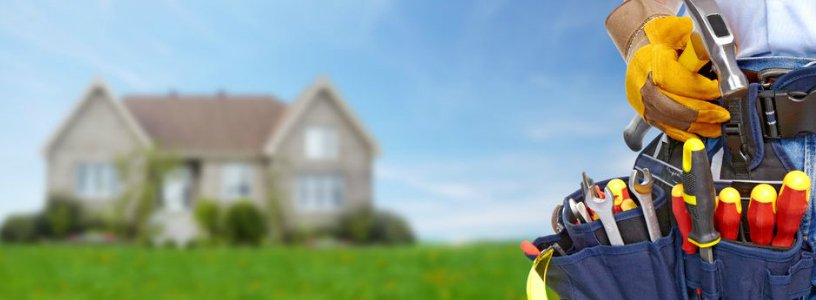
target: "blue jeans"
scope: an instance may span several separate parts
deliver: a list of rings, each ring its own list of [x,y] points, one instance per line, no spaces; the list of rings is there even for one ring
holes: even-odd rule
[[[782,139],[770,142],[773,148],[788,167],[805,172],[812,180],[816,178],[816,134],[805,134],[792,138]],[[754,71],[758,71],[769,68],[776,68],[795,69],[814,64],[814,60],[805,58],[773,57],[760,57],[740,60],[740,67]],[[816,207],[816,185],[812,184],[810,193],[811,197],[807,210],[803,217],[800,227],[800,231],[808,244],[814,249],[816,249]],[[816,294],[811,293],[810,299],[816,299]]]

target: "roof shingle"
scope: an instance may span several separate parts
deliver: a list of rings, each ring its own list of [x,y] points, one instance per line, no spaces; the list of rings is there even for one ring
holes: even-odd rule
[[[272,96],[225,96],[221,95],[209,96],[182,96],[170,95],[166,96],[123,96],[125,106],[157,145],[175,151],[202,153],[261,153],[265,144],[272,135],[285,110],[285,105]]]

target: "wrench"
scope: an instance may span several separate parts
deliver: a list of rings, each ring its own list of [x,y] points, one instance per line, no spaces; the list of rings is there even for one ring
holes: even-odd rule
[[[655,241],[662,236],[653,203],[652,194],[654,180],[652,175],[648,168],[644,168],[642,172],[641,172],[636,169],[632,170],[629,180],[629,185],[634,191],[634,193],[639,201],[643,211],[644,217],[650,238],[651,241]],[[639,173],[642,173],[643,177],[643,181],[638,181]]]
[[[621,234],[618,228],[613,215],[614,197],[610,189],[606,188],[605,191],[605,198],[601,199],[595,196],[590,187],[590,192],[585,193],[585,203],[587,207],[595,211],[602,223],[609,241],[611,245],[616,246],[624,245]]]
[[[558,204],[554,209],[551,218],[551,224],[555,234],[559,233],[563,230],[563,226],[560,224],[559,220],[560,220],[563,209],[563,205],[562,204]]]
[[[578,222],[579,224],[582,223],[589,223],[590,221],[583,217],[585,216],[581,214],[580,208],[579,210],[577,203],[574,199],[569,199],[568,202],[570,210],[575,218]]]
[[[588,223],[593,221],[584,203],[583,202],[579,202],[576,206],[580,215],[581,215],[583,219],[587,220],[586,222]]]

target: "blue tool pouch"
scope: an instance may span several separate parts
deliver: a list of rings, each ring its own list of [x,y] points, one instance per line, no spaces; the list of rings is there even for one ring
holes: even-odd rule
[[[606,234],[600,221],[580,224],[575,224],[575,217],[570,210],[568,200],[584,201],[581,191],[577,191],[564,199],[564,208],[559,219],[564,229],[556,234],[538,238],[533,243],[538,249],[545,249],[555,244],[565,250],[565,254],[554,253],[546,278],[548,287],[565,299],[794,299],[807,296],[811,288],[811,280],[814,262],[813,252],[799,234],[791,249],[773,249],[735,241],[723,240],[713,248],[715,260],[714,264],[701,261],[699,254],[686,254],[680,249],[683,241],[676,229],[672,227],[671,205],[668,194],[659,186],[655,184],[653,193],[654,205],[657,212],[662,234],[661,238],[651,243],[649,239],[641,207],[614,215],[625,244],[621,246],[610,246]],[[605,186],[607,181],[603,181],[598,186]]]
[[[567,255],[555,255],[551,260],[547,275],[547,285],[562,297],[568,299],[681,299],[685,296],[682,287],[679,247],[680,241],[675,231],[671,230],[665,193],[662,189],[655,187],[653,197],[663,237],[654,242],[650,242],[641,207],[614,215],[624,241],[624,246],[610,246],[606,234],[599,220],[583,224],[574,224],[575,216],[570,212],[568,198],[580,202],[584,200],[579,190],[566,198],[564,204],[565,209],[561,216],[561,221],[565,229],[557,234],[536,239],[533,243],[541,250],[557,243],[566,251]],[[600,182],[598,186],[605,186],[606,182]]]
[[[702,261],[698,254],[689,255],[683,254],[684,275],[686,287],[690,289],[700,289],[704,299],[795,299],[807,296],[811,288],[811,275],[813,267],[813,253],[799,235],[791,248],[787,250],[774,250],[762,248],[754,245],[727,240],[723,240],[714,247],[715,262],[713,264]]]

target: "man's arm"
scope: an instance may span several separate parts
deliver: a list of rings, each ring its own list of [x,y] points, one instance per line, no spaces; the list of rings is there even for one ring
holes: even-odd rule
[[[623,58],[628,63],[635,51],[649,42],[645,35],[643,29],[646,23],[657,17],[670,16],[675,16],[681,4],[681,0],[626,0],[609,14],[605,22],[607,31]]]

